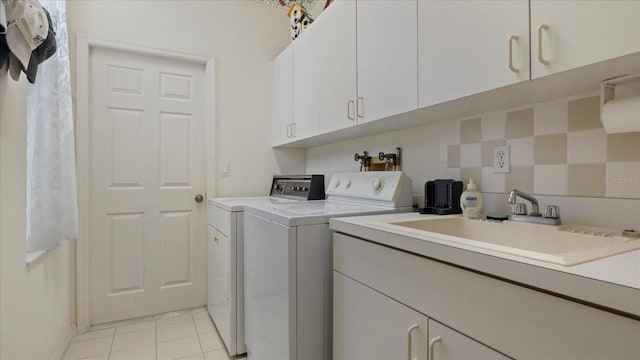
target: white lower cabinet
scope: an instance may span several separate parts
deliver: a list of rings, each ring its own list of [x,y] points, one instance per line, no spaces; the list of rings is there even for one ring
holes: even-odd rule
[[[418,359],[441,360],[464,359],[498,359],[503,360],[509,358],[470,338],[402,304],[387,296],[344,275],[334,271],[334,317],[333,358],[337,360],[378,359]]]
[[[428,321],[427,317],[380,293],[352,279],[334,271],[333,276],[334,295],[333,316],[333,360],[384,359],[403,359],[412,358],[426,359]]]
[[[335,359],[427,359],[432,360],[455,359],[597,359],[640,360],[640,321],[562,298],[455,266],[364,240],[362,234],[354,233],[357,238],[334,232],[333,255],[334,277],[334,336],[333,353]],[[412,324],[419,325],[410,333]]]

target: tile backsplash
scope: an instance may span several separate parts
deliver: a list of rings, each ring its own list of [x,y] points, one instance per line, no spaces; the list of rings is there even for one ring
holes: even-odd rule
[[[549,204],[560,206],[563,222],[617,228],[638,228],[640,221],[640,133],[606,135],[600,123],[598,97],[593,95],[560,99],[457,119],[431,123],[422,126],[313,147],[306,150],[306,173],[321,173],[329,177],[335,172],[359,170],[359,163],[354,160],[354,154],[365,150],[375,154],[381,151],[394,153],[396,147],[402,147],[402,170],[412,179],[414,200],[420,207],[424,198],[424,183],[434,179],[453,179],[468,182],[469,177],[476,179],[484,196],[484,212],[509,212],[508,191],[516,188],[534,195],[542,206]],[[493,146],[510,144],[512,168],[510,174],[494,174],[492,164]]]
[[[529,108],[488,114],[461,121],[459,128],[459,143],[448,144],[446,148],[446,165],[450,173],[459,171],[460,176],[466,183],[470,177],[475,179],[483,192],[505,193],[514,187],[531,194],[546,195],[640,199],[640,132],[606,135],[600,121],[599,96],[579,99],[537,104]],[[506,144],[510,147],[511,172],[507,174],[494,174],[492,166],[493,147]]]

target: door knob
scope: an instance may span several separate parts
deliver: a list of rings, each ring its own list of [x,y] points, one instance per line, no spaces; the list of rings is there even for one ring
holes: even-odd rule
[[[195,196],[195,200],[197,203],[201,203],[204,199],[203,195],[199,194]]]

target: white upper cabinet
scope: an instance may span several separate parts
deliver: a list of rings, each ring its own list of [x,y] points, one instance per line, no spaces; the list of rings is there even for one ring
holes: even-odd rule
[[[293,109],[293,120],[295,124],[296,138],[303,138],[309,135],[328,132],[355,125],[355,116],[350,119],[347,109],[349,100],[355,100],[356,88],[356,27],[355,18],[356,4],[354,0],[335,0],[293,43],[294,62],[293,67],[294,80]],[[355,106],[351,106],[351,116],[355,111]]]
[[[272,142],[274,146],[282,144],[292,140],[292,107],[293,101],[292,97],[293,93],[293,69],[292,46],[288,46],[272,62]]]
[[[629,1],[612,0],[598,1],[547,1],[531,0],[532,79],[640,51],[640,1],[635,0]]]
[[[424,107],[455,99],[527,80],[530,78],[529,69],[529,2],[525,0],[495,1],[433,1],[418,1],[419,106]]]
[[[372,1],[357,1],[357,61],[358,83],[357,90],[358,124],[418,109],[417,26],[417,0],[402,0]]]

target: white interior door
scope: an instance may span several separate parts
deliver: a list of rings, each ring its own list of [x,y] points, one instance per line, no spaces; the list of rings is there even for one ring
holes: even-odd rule
[[[194,201],[197,194],[205,195],[205,135],[206,91],[204,66],[160,57],[138,55],[118,50],[92,49],[89,57],[90,71],[90,226],[90,323],[95,324],[205,305],[206,204]]]

